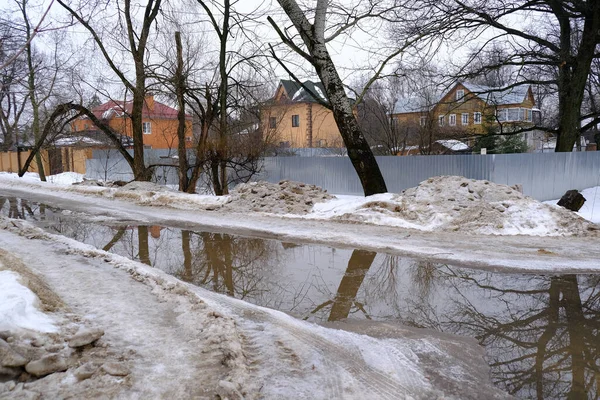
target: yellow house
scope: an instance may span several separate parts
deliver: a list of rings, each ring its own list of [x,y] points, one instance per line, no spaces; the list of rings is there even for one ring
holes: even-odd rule
[[[338,148],[343,147],[343,142],[331,111],[320,104],[315,95],[323,102],[327,101],[322,84],[309,81],[302,83],[309,89],[308,91],[295,81],[282,79],[271,101],[264,105],[261,110],[261,124],[264,137],[269,137],[282,148],[310,148],[319,147]]]
[[[157,101],[150,95],[145,98],[142,111],[143,137],[144,147],[154,149],[177,149],[178,145],[177,132],[178,123],[177,116],[178,110]],[[132,101],[116,101],[112,100],[108,102],[95,107],[91,110],[97,118],[104,121],[114,130],[128,137],[132,137],[132,125],[129,117],[132,107]],[[100,131],[89,118],[84,116],[73,122],[72,127],[74,132],[85,132],[89,134]],[[193,143],[192,128],[192,119],[191,115],[186,115],[186,147],[192,147]]]
[[[410,100],[404,100],[397,105],[391,116],[393,123],[409,125],[422,128],[433,127],[439,131],[449,131],[458,132],[468,136],[487,133],[492,129],[514,130],[516,128],[531,126],[540,119],[540,112],[536,107],[532,91],[530,86],[519,86],[511,88],[497,88],[462,82],[458,82],[437,101],[427,105],[422,101],[414,101],[412,105]]]

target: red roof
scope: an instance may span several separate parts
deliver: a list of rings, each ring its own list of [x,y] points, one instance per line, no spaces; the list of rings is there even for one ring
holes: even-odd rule
[[[142,110],[142,118],[157,119],[177,119],[178,110],[152,99],[152,97],[147,97]],[[133,101],[119,101],[111,100],[106,103],[100,105],[92,109],[93,114],[99,119],[109,119],[115,116],[121,116],[124,112],[128,114],[131,112]],[[186,119],[192,119],[191,115],[186,114]],[[154,104],[151,110],[148,105],[153,102]]]

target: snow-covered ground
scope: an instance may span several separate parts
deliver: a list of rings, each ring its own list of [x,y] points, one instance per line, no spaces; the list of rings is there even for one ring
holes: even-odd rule
[[[56,328],[52,319],[40,311],[36,306],[39,300],[35,294],[28,288],[19,282],[21,277],[17,273],[10,271],[0,271],[0,331],[8,331],[24,329],[34,330],[42,332],[55,332]]]
[[[311,220],[326,220],[396,227],[431,232],[459,232],[469,235],[592,236],[599,228],[582,217],[592,218],[600,208],[600,196],[594,188],[584,191],[589,199],[580,215],[571,212],[550,202],[542,203],[522,194],[514,188],[490,182],[455,176],[445,176],[430,178],[415,188],[410,188],[399,194],[388,193],[365,197],[355,196],[332,196],[318,187],[297,182],[283,181],[278,184],[255,182],[241,185],[228,196],[190,195],[147,182],[134,182],[119,188],[99,186],[96,182],[86,182],[80,185],[69,185],[70,182],[81,182],[82,176],[72,172],[48,178],[62,191],[130,201],[137,204],[194,211],[201,210],[217,210],[242,213],[250,212]],[[34,173],[19,180],[14,174],[0,174],[0,185],[18,186],[24,183],[42,188],[47,186],[40,183]]]

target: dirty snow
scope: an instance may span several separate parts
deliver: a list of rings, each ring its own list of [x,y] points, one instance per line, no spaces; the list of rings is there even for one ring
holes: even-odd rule
[[[119,390],[120,397],[134,398],[190,397],[239,399],[243,398],[384,399],[410,398],[415,399],[445,398],[453,399],[506,398],[510,397],[491,385],[481,349],[472,340],[449,335],[442,337],[427,333],[403,335],[401,328],[393,338],[376,337],[322,327],[295,319],[283,313],[253,305],[187,284],[159,270],[63,237],[46,233],[26,222],[1,218],[0,223],[0,247],[36,271],[78,316],[106,332],[102,340],[107,348],[124,354],[124,359],[106,363],[92,375],[92,381],[75,379],[77,363],[66,369],[20,387],[0,384],[0,392],[24,390],[49,398],[79,396],[95,397],[94,386],[112,382]],[[119,368],[111,367],[114,362],[126,365],[129,373],[125,382],[107,375],[119,373]]]
[[[147,182],[133,182],[120,188],[79,185],[61,185],[61,190],[131,201],[138,204],[187,210],[218,210],[245,213],[249,211],[306,219],[329,220],[390,226],[431,232],[435,231],[456,232],[471,235],[583,236],[596,234],[597,226],[565,209],[542,203],[523,194],[511,187],[481,180],[477,180],[456,176],[441,176],[428,179],[415,188],[410,188],[399,194],[381,194],[367,197],[349,196],[332,196],[319,187],[297,182],[283,181],[278,184],[256,182],[240,185],[233,190],[229,196],[191,195],[177,192],[163,186]],[[587,204],[591,214],[599,214],[594,208],[600,201],[591,200]],[[2,181],[17,183],[11,174],[0,174]],[[22,183],[34,184],[33,176]]]
[[[588,188],[581,191],[582,194],[586,200],[586,201],[580,210],[576,214],[583,218],[596,224],[600,224],[600,186],[595,186],[597,187]],[[556,206],[560,199],[556,199],[554,200],[544,202],[551,205]]]
[[[0,331],[10,331],[24,329],[42,332],[54,332],[57,330],[53,320],[38,309],[39,300],[33,292],[19,282],[21,278],[17,273],[10,271],[0,271]]]
[[[589,235],[594,226],[587,221],[565,209],[548,205],[526,196],[511,187],[490,182],[455,176],[441,176],[428,179],[415,188],[410,188],[399,194],[382,194],[361,198],[341,198],[327,203],[315,205],[310,218],[329,219],[359,223],[368,223],[431,231],[459,232],[468,234],[554,236],[571,235]]]
[[[311,211],[314,204],[325,202],[335,198],[320,187],[293,181],[284,180],[276,184],[261,181],[237,185],[230,195],[230,201],[223,207],[227,210],[238,212],[254,211],[271,213],[276,214],[305,214]]]

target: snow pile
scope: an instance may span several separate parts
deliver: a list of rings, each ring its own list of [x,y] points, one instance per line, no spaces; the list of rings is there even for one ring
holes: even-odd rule
[[[586,201],[580,210],[576,214],[587,220],[600,225],[600,186],[595,186],[597,187],[588,188],[581,191],[581,194],[585,197]],[[548,201],[547,200],[546,204],[557,205],[559,199]]]
[[[138,191],[159,192],[173,192],[173,190],[165,186],[150,182],[138,181],[133,181],[119,188],[117,192],[134,192]]]
[[[37,308],[39,301],[37,297],[31,290],[19,283],[19,275],[11,271],[0,271],[0,331],[9,331],[21,329],[25,329],[43,332],[55,332],[56,328],[52,319]]]
[[[511,187],[486,181],[470,179],[457,176],[441,176],[428,179],[415,188],[411,188],[398,195],[386,194],[367,197],[361,202],[354,200],[349,202],[339,201],[329,205],[316,205],[313,217],[405,227],[427,231],[454,231],[472,234],[556,236],[569,235],[585,235],[596,229],[594,225],[567,210],[545,204],[524,195]]]
[[[59,184],[66,185],[81,182],[84,180],[84,175],[79,173],[73,172],[65,172],[60,174],[52,175],[47,177],[47,181],[55,184]]]
[[[284,180],[277,184],[262,182],[254,182],[240,185],[228,196],[217,196],[181,193],[161,185],[145,182],[133,182],[122,187],[108,187],[81,185],[60,185],[36,182],[30,176],[21,180],[13,174],[0,174],[0,180],[3,185],[19,188],[51,188],[53,194],[58,187],[62,191],[106,198],[123,200],[140,205],[185,210],[218,210],[246,213],[257,212],[288,217],[361,223],[416,229],[423,231],[446,231],[480,235],[498,235],[572,236],[596,235],[600,227],[563,208],[541,203],[508,186],[456,176],[433,177],[421,183],[418,187],[409,189],[400,194],[381,194],[367,197],[349,196],[332,196],[318,186]],[[591,207],[590,214],[600,215],[600,201],[590,200],[583,208]],[[594,197],[584,190],[584,196]]]
[[[265,182],[264,181],[247,183],[238,185],[231,193],[231,202],[225,205],[225,209],[238,212],[255,211],[279,214],[305,214],[311,211],[314,204],[330,200],[335,198],[320,187],[293,181],[284,180],[276,184]]]

